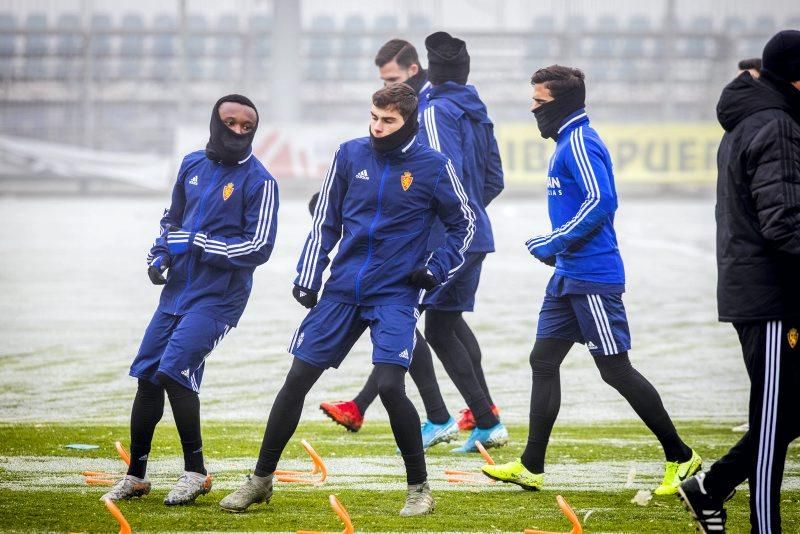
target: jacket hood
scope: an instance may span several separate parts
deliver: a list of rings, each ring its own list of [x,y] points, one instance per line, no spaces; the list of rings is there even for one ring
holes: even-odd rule
[[[450,81],[434,86],[429,93],[429,99],[440,98],[445,99],[449,101],[464,112],[471,120],[478,122],[491,124],[485,104],[481,100],[475,87],[471,85],[463,85]]]
[[[747,71],[738,76],[724,88],[717,105],[717,119],[725,131],[731,131],[743,120],[754,113],[768,109],[779,109],[789,112],[790,107],[782,95],[770,85],[753,78]]]

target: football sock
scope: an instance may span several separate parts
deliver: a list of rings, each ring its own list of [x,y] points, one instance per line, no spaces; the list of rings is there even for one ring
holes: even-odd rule
[[[380,398],[388,414],[391,426],[397,445],[401,452],[405,464],[408,484],[419,484],[427,480],[427,475],[420,426],[420,420],[415,408],[406,394],[405,387],[405,377],[406,369],[399,365],[378,363],[374,367]]]
[[[455,312],[428,310],[426,314],[425,334],[427,339],[439,358],[449,376],[466,402],[475,417],[478,428],[486,429],[496,425],[500,422],[491,410],[491,406],[484,393],[474,372],[469,354],[455,333],[455,325],[461,317],[461,312]]]
[[[450,416],[440,390],[433,365],[431,352],[427,342],[417,329],[416,334],[416,344],[413,351],[413,358],[409,369],[409,373],[419,392],[425,408],[427,419],[435,424],[443,424],[449,420]]]
[[[494,404],[486,382],[482,365],[482,355],[480,347],[476,338],[473,332],[462,316],[461,316],[455,325],[455,331],[457,336],[468,352],[476,378],[490,406]]]
[[[164,393],[164,388],[145,379],[138,379],[138,386],[132,407],[130,425],[130,463],[126,474],[143,479],[146,473],[147,462],[150,451],[153,434],[157,424],[163,415],[165,398]]]
[[[276,397],[270,412],[254,474],[258,476],[266,476],[274,472],[283,450],[296,429],[301,416],[304,400],[307,394],[325,370],[309,364],[295,357],[282,387]]]
[[[156,376],[166,390],[176,425],[181,441],[184,459],[184,470],[190,472],[207,474],[204,464],[200,417],[200,403],[198,393],[182,385],[166,375],[159,372]]]
[[[666,410],[658,393],[651,383],[632,366],[627,351],[616,355],[606,356],[602,355],[594,357],[595,363],[599,370],[602,378],[605,382],[613,387],[623,396],[646,425],[655,435],[661,444],[667,461],[683,462],[689,460],[692,454],[691,450],[680,438]]]
[[[560,408],[561,395],[560,384],[560,366],[574,342],[556,339],[537,339],[535,343],[529,359],[532,371],[532,384],[529,419],[529,433],[526,447],[521,457],[521,461],[525,468],[536,474],[544,472],[544,463],[546,451],[552,429]]]

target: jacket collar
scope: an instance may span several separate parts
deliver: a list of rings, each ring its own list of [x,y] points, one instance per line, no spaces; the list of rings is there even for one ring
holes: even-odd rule
[[[558,130],[557,134],[559,139],[562,139],[564,134],[568,133],[574,129],[589,123],[589,118],[584,108],[576,111],[568,117],[565,120]]]

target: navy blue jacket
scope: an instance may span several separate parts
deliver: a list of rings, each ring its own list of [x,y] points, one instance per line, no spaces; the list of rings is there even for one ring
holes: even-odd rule
[[[531,238],[526,244],[531,254],[542,260],[555,259],[555,273],[572,279],[605,284],[624,284],[625,276],[614,227],[614,215],[618,205],[610,153],[597,133],[591,126],[586,112],[582,109],[567,118],[559,130],[555,150],[550,162],[547,181],[548,207],[552,228],[550,232]]]
[[[171,261],[166,284],[161,293],[159,310],[169,314],[180,315],[190,312],[200,313],[235,327],[249,299],[255,267],[267,261],[273,249],[277,230],[278,196],[277,183],[256,157],[252,156],[232,167],[208,160],[203,150],[186,155],[180,167],[170,206],[161,221],[162,234],[157,238],[148,256],[148,263],[158,256],[169,256]],[[168,231],[170,226],[181,230]]]
[[[431,88],[428,94],[428,102],[423,114],[420,132],[421,141],[448,157],[453,163],[456,173],[461,179],[476,216],[476,235],[468,252],[491,252],[495,250],[491,224],[485,208],[504,188],[503,172],[498,146],[494,135],[493,124],[488,116],[486,107],[480,98],[474,86],[447,82]],[[444,233],[442,225],[435,225],[429,247],[432,250],[441,245]]]
[[[317,291],[322,286],[322,274],[329,262],[329,253],[339,243],[322,298],[355,305],[416,305],[420,291],[408,283],[408,279],[413,270],[426,266],[441,284],[445,282],[464,264],[464,255],[472,240],[475,228],[474,216],[453,165],[441,154],[417,142],[416,137],[407,144],[384,156],[372,150],[369,138],[355,139],[342,144],[336,152],[324,182],[314,215],[312,229],[305,243],[297,267],[296,285]],[[443,222],[447,232],[444,244],[430,255],[426,253],[431,224],[438,216]]]

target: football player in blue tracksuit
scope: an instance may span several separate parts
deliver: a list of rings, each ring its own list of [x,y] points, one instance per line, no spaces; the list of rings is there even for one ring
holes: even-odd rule
[[[619,391],[661,443],[666,459],[664,482],[654,491],[658,495],[675,494],[680,482],[701,468],[701,458],[681,440],[656,390],[631,364],[627,353],[631,347],[629,329],[622,298],[625,283],[624,270],[613,225],[617,202],[610,153],[591,125],[585,110],[584,74],[578,69],[555,65],[537,71],[530,80],[534,88],[532,109],[542,136],[556,141],[555,151],[550,161],[547,180],[548,204],[552,230],[529,240],[526,245],[533,257],[556,269],[547,287],[539,319],[536,340],[530,356],[533,380],[531,399],[528,442],[520,460],[501,465],[483,467],[483,472],[492,478],[534,490],[543,487],[545,450],[560,406],[560,366],[575,341],[586,345],[604,381]]]
[[[461,269],[475,230],[474,217],[461,183],[449,159],[417,142],[417,99],[413,88],[399,82],[385,87],[374,93],[369,137],[352,140],[339,146],[321,190],[311,230],[300,257],[293,295],[305,307],[312,308],[293,336],[288,350],[294,355],[292,366],[271,410],[254,474],[242,487],[219,503],[225,510],[242,511],[252,504],[271,499],[273,474],[283,450],[299,422],[305,396],[327,367],[337,367],[368,327],[373,347],[372,361],[377,374],[378,389],[406,467],[408,493],[401,517],[431,513],[434,505],[427,479],[419,418],[404,389],[404,376],[413,355],[418,295],[450,280]],[[426,254],[430,225],[438,215],[448,230],[444,244],[431,254]],[[339,244],[321,300],[316,301],[331,250]]]
[[[476,216],[476,234],[468,251],[464,268],[447,284],[426,295],[423,304],[425,311],[425,336],[468,405],[461,420],[426,421],[424,431],[444,442],[457,437],[460,428],[473,431],[463,445],[453,452],[478,452],[475,443],[479,440],[486,448],[507,444],[508,432],[498,418],[498,413],[487,387],[481,363],[481,351],[475,336],[463,317],[463,313],[473,310],[482,264],[487,254],[494,251],[493,234],[486,207],[504,188],[502,167],[492,122],[474,86],[466,85],[470,61],[465,42],[444,32],[437,32],[427,37],[425,43],[428,54],[428,77],[432,84],[420,131],[420,138],[431,147],[450,158],[464,186]],[[432,250],[440,245],[443,235],[441,224],[435,224],[428,247]]]
[[[183,448],[185,471],[164,501],[167,505],[188,504],[211,489],[211,479],[204,466],[201,437],[199,392],[206,359],[230,330],[237,325],[249,297],[254,269],[268,260],[274,244],[277,229],[278,191],[276,181],[252,154],[252,141],[258,125],[258,115],[252,101],[240,95],[229,95],[220,99],[213,108],[210,127],[211,134],[206,150],[190,153],[183,159],[172,193],[171,205],[161,220],[162,231],[148,254],[148,274],[153,284],[163,285],[159,305],[146,331],[137,355],[130,368],[130,375],[139,381],[131,415],[130,465],[127,474],[104,496],[116,501],[149,493],[151,486],[145,475],[154,430],[163,415],[165,391],[168,396]]]
[[[444,441],[449,435],[440,431],[440,427],[434,425],[448,422],[451,418],[440,390],[433,365],[432,356],[427,342],[420,332],[416,329],[416,341],[409,373],[418,389],[425,408],[426,418],[422,431],[423,449]],[[422,68],[415,47],[407,41],[400,39],[392,39],[383,45],[376,55],[375,64],[379,70],[379,74],[385,85],[401,82],[410,86],[417,92],[419,104],[418,111],[418,120],[421,116],[428,101],[427,95],[431,87],[426,70]],[[320,409],[335,422],[355,433],[360,429],[367,409],[378,395],[377,378],[373,371],[360,392],[352,400],[328,401],[320,403]],[[314,207],[316,202],[312,199]]]

